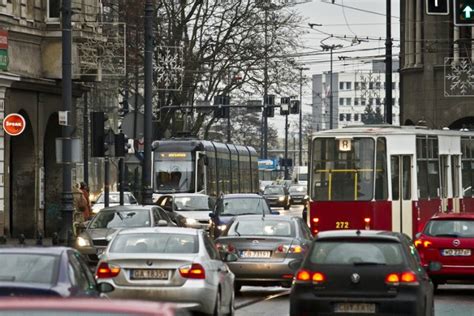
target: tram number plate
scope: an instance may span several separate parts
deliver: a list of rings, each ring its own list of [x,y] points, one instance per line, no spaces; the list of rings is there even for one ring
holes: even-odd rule
[[[469,249],[443,249],[442,251],[442,255],[445,256],[470,256],[471,254],[471,250]]]
[[[334,312],[337,313],[371,313],[375,314],[375,304],[361,303],[337,303],[334,308]]]
[[[168,278],[168,270],[152,269],[136,269],[131,271],[131,279],[146,280],[167,280]]]
[[[343,221],[337,221],[336,224],[336,229],[349,229],[349,222]]]

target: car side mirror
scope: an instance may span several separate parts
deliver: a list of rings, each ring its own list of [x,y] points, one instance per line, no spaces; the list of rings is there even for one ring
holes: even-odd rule
[[[295,259],[297,260],[292,260],[288,265],[291,270],[295,272],[301,267],[303,260],[301,259]]]
[[[165,220],[159,220],[157,224],[157,226],[161,227],[168,226],[168,222]]]
[[[238,260],[238,256],[236,254],[232,253],[226,253],[224,256],[224,262],[234,262]]]
[[[442,267],[442,264],[439,262],[435,261],[431,261],[428,266],[428,271],[433,272],[440,271]]]
[[[114,286],[109,283],[99,283],[97,286],[97,290],[101,293],[109,293],[113,291],[114,291]]]

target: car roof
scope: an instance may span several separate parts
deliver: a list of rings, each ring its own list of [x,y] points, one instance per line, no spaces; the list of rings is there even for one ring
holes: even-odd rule
[[[45,310],[68,311],[72,313],[75,311],[110,313],[116,312],[121,314],[146,315],[157,315],[155,316],[174,315],[169,312],[175,310],[174,305],[167,303],[133,300],[108,300],[88,298],[68,298],[67,302],[62,298],[21,298],[16,297],[12,298],[6,298],[1,300],[1,306],[3,311],[8,310],[28,310],[41,311]]]
[[[265,216],[261,215],[241,215],[234,217],[234,221],[245,219],[246,220],[260,220],[264,219],[275,220],[287,221],[291,221],[298,218],[297,216],[283,215],[273,215],[265,214]]]
[[[105,208],[104,208],[99,212],[108,211],[128,211],[135,210],[140,211],[145,210],[149,210],[155,207],[159,207],[156,205],[115,205],[117,206],[112,206]]]
[[[385,231],[375,230],[333,230],[331,231],[319,232],[315,240],[319,240],[341,238],[353,238],[376,239],[385,239],[388,241],[396,241],[401,242],[401,234],[396,232]]]
[[[192,196],[205,197],[209,197],[208,195],[199,193],[177,193],[173,194],[163,194],[162,196],[170,196],[180,197],[185,196],[183,197]]]
[[[0,249],[0,253],[10,253],[23,254],[21,253],[28,254],[41,254],[60,255],[65,251],[70,250],[74,250],[74,249],[66,247],[34,247],[36,246],[28,247],[6,246],[2,246]]]
[[[200,231],[201,230],[192,228],[176,227],[166,227],[162,226],[164,227],[146,227],[130,228],[126,228],[119,231],[118,234],[122,235],[127,234],[145,233],[143,234],[151,233],[171,233],[180,234],[193,235],[197,235],[198,231]]]
[[[452,219],[463,219],[474,220],[474,213],[436,213],[431,219],[435,220]]]
[[[227,194],[223,195],[223,198],[227,199],[228,198],[262,198],[262,196],[258,194],[254,193],[237,193],[233,194]]]

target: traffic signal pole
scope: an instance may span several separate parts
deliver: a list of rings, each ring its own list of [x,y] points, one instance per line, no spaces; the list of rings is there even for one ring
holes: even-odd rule
[[[288,162],[288,114],[286,114],[285,117],[285,152],[284,157],[285,161],[284,172],[284,179],[287,180],[289,179]],[[301,111],[300,112],[301,114]]]

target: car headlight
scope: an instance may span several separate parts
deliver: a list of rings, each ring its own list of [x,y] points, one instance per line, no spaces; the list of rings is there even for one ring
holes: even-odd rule
[[[279,201],[284,201],[285,199],[284,195],[283,197],[282,195],[280,198],[279,196]]]
[[[195,219],[191,218],[186,218],[186,224],[189,225],[195,225],[197,222]]]
[[[307,195],[305,195],[304,199],[307,200],[309,199],[309,196]]]
[[[86,247],[91,246],[91,243],[89,239],[79,236],[78,238],[77,236],[76,243],[78,247]]]
[[[227,225],[219,225],[218,228],[220,231],[224,231],[227,227]]]

